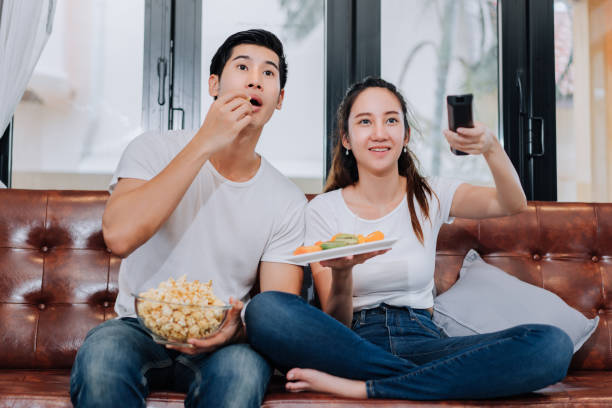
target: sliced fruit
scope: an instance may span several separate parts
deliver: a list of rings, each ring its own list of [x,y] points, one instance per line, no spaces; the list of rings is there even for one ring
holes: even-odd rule
[[[358,244],[358,240],[355,236],[355,238],[338,238],[334,241],[332,242],[342,242],[346,244],[347,245],[353,245]]]
[[[384,234],[380,231],[375,231],[364,237],[362,234],[356,234],[340,233],[336,234],[328,241],[323,242],[319,241],[311,246],[303,246],[298,248],[294,251],[294,255],[298,255],[307,253],[353,245],[382,240],[384,239]]]
[[[368,242],[372,242],[382,240],[384,239],[384,234],[380,231],[374,231],[366,236],[365,241]]]
[[[321,246],[317,245],[312,245],[314,246],[302,246],[296,249],[293,254],[296,255],[320,251],[322,250]]]
[[[326,241],[328,242],[324,242],[319,246],[324,250],[341,247],[349,245],[349,244],[343,241]]]
[[[341,240],[350,239],[357,239],[357,235],[353,234],[343,233],[339,233],[341,234],[337,234],[334,236],[334,240],[336,240],[343,239]]]

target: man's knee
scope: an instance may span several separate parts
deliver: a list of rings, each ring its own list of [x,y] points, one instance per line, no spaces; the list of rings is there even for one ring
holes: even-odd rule
[[[238,382],[250,382],[256,385],[267,382],[271,373],[271,369],[267,361],[247,344],[235,344],[223,348],[216,352],[212,358],[215,360],[211,362],[211,367],[207,367],[218,373],[223,373],[231,380],[235,379]]]
[[[213,354],[206,366],[202,381],[197,385],[198,389],[192,390],[186,401],[186,406],[208,406],[225,407],[242,406],[246,407],[259,406],[263,399],[272,370],[267,361],[247,344],[237,344],[224,347]]]
[[[118,406],[129,401],[135,401],[138,403],[132,406],[145,406],[146,393],[146,385],[143,381],[145,376],[133,376],[128,373],[120,371],[117,367],[112,367],[108,364],[99,362],[85,363],[81,360],[80,368],[71,372],[70,388],[71,400],[74,406],[101,407]],[[129,398],[125,398],[128,391],[130,395]]]
[[[72,402],[76,406],[90,406],[95,403],[95,406],[102,406],[116,402],[121,401],[123,390],[128,390],[139,401],[143,403],[146,392],[146,380],[140,371],[141,366],[138,355],[133,351],[137,345],[129,345],[139,340],[123,321],[116,320],[107,322],[91,330],[77,354],[71,371],[70,390]]]

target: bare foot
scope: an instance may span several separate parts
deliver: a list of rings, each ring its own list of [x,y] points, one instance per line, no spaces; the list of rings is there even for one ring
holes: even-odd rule
[[[323,392],[342,397],[366,399],[367,395],[366,386],[364,381],[354,380],[338,377],[319,371],[311,369],[292,368],[285,377],[289,380],[286,384],[286,389],[291,392],[312,391]]]

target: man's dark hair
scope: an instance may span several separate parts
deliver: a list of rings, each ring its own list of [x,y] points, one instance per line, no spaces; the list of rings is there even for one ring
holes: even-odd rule
[[[228,37],[222,45],[218,49],[212,59],[210,66],[210,75],[217,75],[220,79],[223,68],[231,56],[232,51],[235,46],[243,44],[252,44],[265,47],[276,53],[279,58],[280,89],[284,89],[287,77],[287,65],[283,49],[283,45],[276,35],[268,31],[261,29],[252,29],[244,31],[238,32]]]

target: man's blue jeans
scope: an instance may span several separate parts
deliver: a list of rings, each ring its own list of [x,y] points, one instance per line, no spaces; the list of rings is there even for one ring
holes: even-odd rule
[[[433,322],[428,310],[393,307],[387,305],[354,313],[351,330],[320,310],[309,305],[297,296],[279,292],[265,292],[256,296],[247,306],[246,321],[250,345],[282,369],[289,369],[295,367],[316,369],[336,376],[366,381],[368,398],[392,398],[422,400],[449,399],[476,399],[508,396],[536,390],[557,382],[565,377],[573,353],[573,345],[568,335],[558,328],[546,325],[523,325],[495,333],[451,338],[444,335]]]
[[[159,388],[187,393],[185,407],[260,407],[271,375],[271,368],[264,358],[254,351],[246,344],[237,344],[224,347],[213,353],[191,356],[167,349],[153,341],[135,318],[125,318],[105,322],[90,331],[78,352],[71,373],[71,400],[75,407],[146,407],[145,400],[151,389]]]

